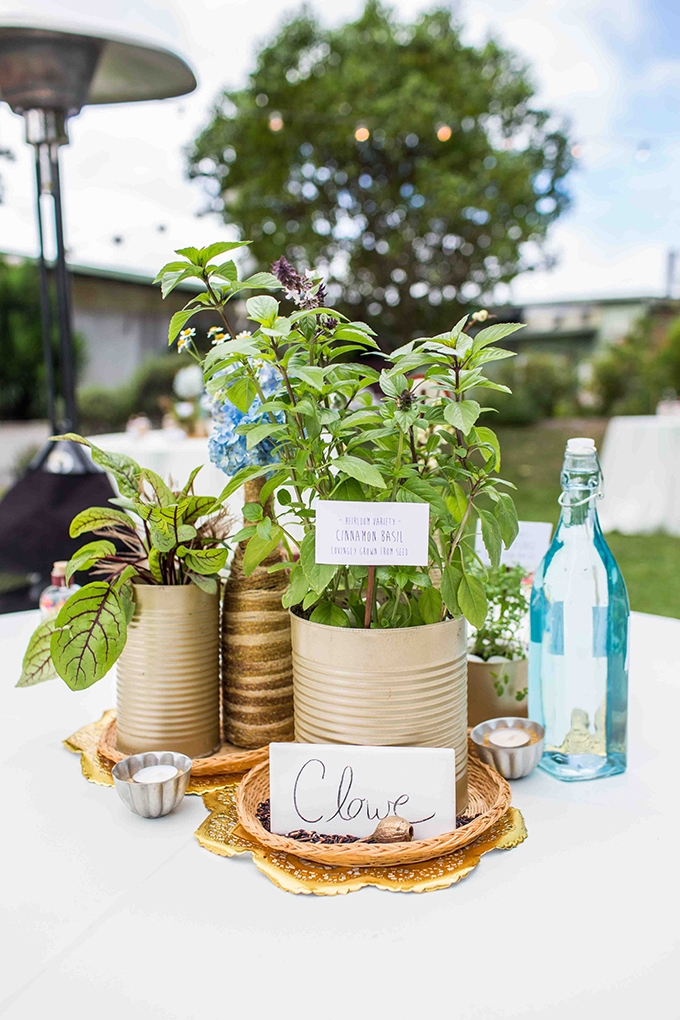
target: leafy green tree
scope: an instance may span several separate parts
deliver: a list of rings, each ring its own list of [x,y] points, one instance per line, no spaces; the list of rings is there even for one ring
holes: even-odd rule
[[[0,342],[2,346],[2,370],[0,374],[0,419],[20,420],[43,417],[46,413],[46,380],[41,323],[38,265],[28,260],[11,260],[0,256]],[[60,393],[59,344],[55,325],[52,340],[56,391]],[[83,362],[84,342],[77,333],[74,338],[76,371]]]
[[[0,376],[0,417],[8,419],[24,419],[43,416],[45,412],[45,373],[42,343],[38,273],[35,265],[31,263],[12,264],[0,258],[0,338],[3,350],[3,370]]]
[[[392,346],[422,332],[435,333],[448,327],[461,308],[489,297],[495,285],[546,262],[542,247],[548,227],[569,204],[562,184],[571,164],[568,137],[547,110],[536,107],[531,79],[516,55],[491,40],[479,47],[464,44],[460,27],[449,10],[435,9],[408,25],[398,21],[392,9],[370,0],[357,21],[328,30],[305,7],[257,55],[256,65],[243,90],[225,91],[189,154],[189,175],[204,180],[212,209],[254,241],[251,251],[262,268],[283,253],[298,266],[321,264],[329,281],[329,297],[349,315],[380,327],[380,337]]]

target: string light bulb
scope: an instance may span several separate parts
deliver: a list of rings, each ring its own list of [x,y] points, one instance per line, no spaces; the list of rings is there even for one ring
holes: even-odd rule
[[[584,150],[582,145],[577,143],[572,146],[571,151],[571,155],[576,159],[580,159],[583,155]]]
[[[364,125],[359,125],[355,131],[355,139],[360,142],[364,142],[368,140],[370,136],[370,132],[368,128]]]
[[[446,124],[442,124],[437,127],[436,134],[438,139],[443,142],[447,141],[451,138],[452,134],[452,128]]]
[[[273,112],[269,119],[269,127],[271,131],[278,132],[283,128],[284,124],[283,118],[281,116],[278,112]]]

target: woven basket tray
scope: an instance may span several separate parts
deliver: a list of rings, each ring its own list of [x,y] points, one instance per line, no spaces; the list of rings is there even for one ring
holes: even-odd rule
[[[471,751],[468,760],[468,778],[469,790],[466,814],[477,815],[472,822],[453,831],[427,840],[385,844],[352,843],[346,844],[318,844],[303,842],[275,834],[265,829],[256,816],[257,806],[269,797],[269,763],[265,762],[254,768],[243,780],[239,787],[237,797],[237,811],[240,824],[259,843],[271,849],[323,864],[341,866],[375,866],[408,864],[430,860],[459,849],[472,842],[503,816],[511,802],[510,786],[497,772],[481,763]]]
[[[225,744],[213,755],[201,758],[193,759],[191,773],[193,777],[235,774],[246,771],[268,760],[268,745],[257,749],[249,750]],[[109,761],[116,763],[129,756],[117,749],[117,739],[116,722],[115,718],[103,729],[98,748],[99,753]]]

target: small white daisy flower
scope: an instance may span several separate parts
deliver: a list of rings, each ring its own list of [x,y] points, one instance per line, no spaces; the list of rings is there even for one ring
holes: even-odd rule
[[[252,335],[251,331],[245,330],[237,334],[236,337],[237,340],[244,340],[249,339]]]
[[[177,347],[178,353],[180,353],[185,349],[191,346],[193,337],[195,336],[196,330],[193,328],[185,328],[180,332]]]

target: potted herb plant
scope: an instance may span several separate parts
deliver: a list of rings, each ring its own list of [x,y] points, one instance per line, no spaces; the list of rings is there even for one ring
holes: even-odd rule
[[[484,621],[476,629],[471,641],[468,659],[468,717],[470,726],[501,716],[527,716],[528,668],[525,639],[522,634],[530,604],[525,583],[525,570],[520,566],[497,565],[488,570],[484,583],[487,599],[487,611]]]
[[[95,578],[68,598],[55,619],[43,620],[29,642],[19,686],[29,686],[59,675],[72,690],[82,690],[99,681],[117,661],[117,744],[120,751],[131,754],[149,750],[170,749],[195,757],[212,753],[219,745],[219,574],[228,558],[225,540],[231,526],[225,503],[228,491],[217,498],[194,495],[195,469],[182,491],[172,491],[158,475],[141,467],[129,457],[104,452],[84,438],[73,434],[64,437],[90,446],[93,460],[115,477],[120,493],[117,507],[92,507],[76,515],[69,530],[72,538],[91,533],[98,537],[85,545],[68,561],[66,581],[77,571],[89,571]]]
[[[457,753],[458,804],[466,804],[467,710],[465,618],[480,627],[486,617],[487,603],[483,583],[472,568],[475,558],[470,529],[478,515],[491,561],[498,564],[502,544],[509,545],[518,531],[514,504],[497,475],[501,456],[496,434],[478,422],[483,409],[468,390],[506,389],[483,376],[483,365],[512,355],[494,346],[496,341],[520,328],[520,324],[494,324],[472,333],[478,322],[466,316],[443,335],[411,341],[389,356],[381,373],[365,363],[364,354],[380,352],[372,328],[326,307],[323,283],[316,273],[301,275],[282,258],[271,269],[292,303],[285,307],[269,294],[248,299],[246,309],[257,330],[237,337],[226,313],[226,304],[239,290],[232,274],[211,263],[220,246],[181,250],[182,262],[168,263],[158,277],[166,293],[188,274],[203,280],[206,289],[172,317],[169,334],[171,344],[197,311],[213,308],[225,335],[201,361],[208,391],[219,401],[231,402],[248,418],[234,430],[249,451],[266,447],[266,464],[247,464],[234,475],[232,484],[265,477],[259,499],[245,503],[246,525],[237,537],[246,543],[244,573],[253,572],[282,541],[293,551],[292,525],[300,528],[299,557],[289,557],[290,581],[282,603],[291,609],[296,739],[306,741],[454,746]],[[430,509],[429,561],[426,567],[326,565],[315,561],[315,507],[318,500],[427,502]],[[275,375],[277,386],[265,394],[260,381],[262,371]],[[369,387],[378,385],[382,395],[377,404]],[[267,497],[277,494],[277,504],[267,507]]]

